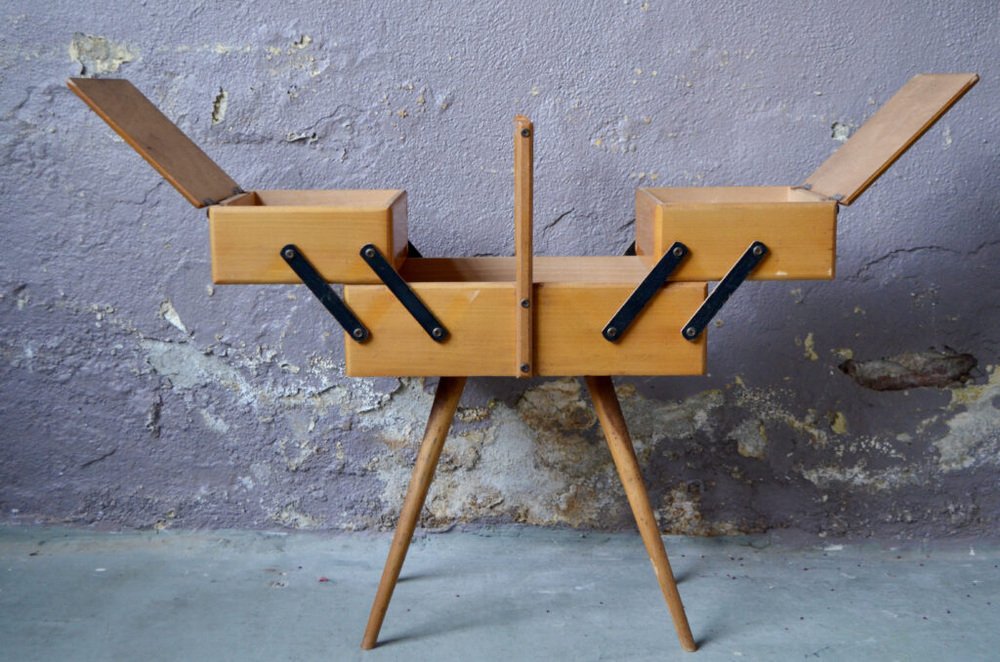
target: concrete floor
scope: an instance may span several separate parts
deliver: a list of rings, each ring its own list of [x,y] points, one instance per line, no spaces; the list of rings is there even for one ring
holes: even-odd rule
[[[0,658],[7,660],[360,660],[378,662],[385,660],[734,660],[996,660],[1000,652],[1000,547],[952,543],[896,548],[887,545],[837,543],[778,534],[746,538],[667,538],[667,544],[700,652],[685,655],[677,644],[664,603],[637,535],[507,527],[417,536],[385,622],[379,649],[363,653],[358,646],[389,542],[389,535],[245,532],[233,531],[100,533],[88,530],[0,526]]]

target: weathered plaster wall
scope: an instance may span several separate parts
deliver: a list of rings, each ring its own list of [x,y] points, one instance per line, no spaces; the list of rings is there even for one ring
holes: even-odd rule
[[[631,240],[633,190],[642,185],[792,184],[800,181],[909,77],[921,71],[979,71],[984,80],[888,174],[840,218],[838,279],[831,283],[751,283],[740,290],[711,331],[709,377],[620,380],[620,390],[664,531],[706,534],[793,527],[835,535],[995,533],[1000,516],[1000,285],[1000,153],[998,145],[1000,26],[997,2],[847,1],[810,7],[798,2],[403,3],[35,2],[12,0],[0,7],[0,185],[4,249],[0,272],[0,507],[5,517],[142,527],[209,526],[360,528],[389,526],[396,516],[434,385],[420,380],[346,380],[339,332],[303,287],[211,286],[205,221],[63,86],[68,75],[128,76],[246,188],[400,187],[409,190],[412,241],[427,255],[492,255],[512,252],[510,120],[519,111],[536,121],[536,244],[539,254],[619,254]],[[580,382],[487,379],[471,382],[428,503],[427,524],[495,520],[605,527],[628,526],[630,516]],[[977,362],[966,385],[954,381],[972,365],[967,357],[933,361],[928,349],[971,354]],[[837,368],[849,358],[854,379]]]

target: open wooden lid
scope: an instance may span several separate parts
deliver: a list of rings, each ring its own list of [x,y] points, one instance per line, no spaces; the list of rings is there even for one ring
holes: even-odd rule
[[[805,182],[806,188],[847,205],[860,195],[979,80],[978,75],[971,73],[952,74],[921,74],[912,78],[859,129],[848,141],[813,172]]]
[[[165,116],[129,81],[120,79],[101,79],[73,78],[68,81],[69,88],[75,93],[145,159],[196,208],[215,204],[244,190],[231,178],[176,126]]]

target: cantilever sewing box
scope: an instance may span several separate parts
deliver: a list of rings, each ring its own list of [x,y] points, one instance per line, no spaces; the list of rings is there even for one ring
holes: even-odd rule
[[[514,120],[514,257],[424,257],[408,241],[407,197],[403,190],[244,190],[125,79],[71,79],[68,86],[196,207],[208,209],[213,282],[223,284],[305,283],[344,328],[347,376],[431,376],[440,378],[425,434],[361,646],[374,647],[467,376],[584,376],[617,469],[683,648],[696,649],[611,378],[620,375],[668,376],[705,374],[707,324],[745,279],[778,280],[832,279],[835,271],[836,221],[839,207],[849,205],[979,80],[976,74],[924,74],[913,77],[839,149],[800,185],[755,187],[640,188],[636,192],[635,248],[620,256],[534,256],[532,247],[534,125],[524,116]],[[344,283],[342,300],[328,283]],[[707,281],[719,281],[709,295]]]

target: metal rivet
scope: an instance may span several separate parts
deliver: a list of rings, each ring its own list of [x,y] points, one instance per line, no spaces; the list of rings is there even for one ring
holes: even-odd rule
[[[285,258],[289,259],[293,259],[295,256],[295,252],[292,248],[288,248],[284,250],[283,254]]]
[[[758,256],[762,255],[763,253],[763,247],[759,245],[755,245],[753,248],[753,255]]]
[[[521,307],[525,308],[529,308],[530,306],[530,301],[527,299],[522,299],[520,303]]]
[[[361,339],[364,335],[364,330],[361,328],[355,328],[352,333],[352,334],[354,338]]]
[[[442,337],[444,332],[442,328],[440,327],[434,327],[431,332],[432,336],[435,338],[440,338]]]
[[[376,254],[374,248],[370,247],[369,247],[364,250],[364,256],[368,258],[374,258]]]
[[[697,333],[695,328],[693,327],[687,327],[684,332],[685,336],[689,338],[691,338],[695,337],[696,333]]]
[[[672,252],[675,257],[680,257],[684,254],[684,250],[683,248],[678,246],[674,248]]]
[[[521,364],[520,368],[521,372],[525,373],[529,372],[530,368],[529,364],[525,363],[526,364]]]
[[[605,332],[607,337],[613,338],[617,336],[618,332],[617,328],[615,327],[608,327]]]
[[[525,138],[527,138],[531,136],[531,132],[529,128],[525,128],[521,130],[521,136]]]

